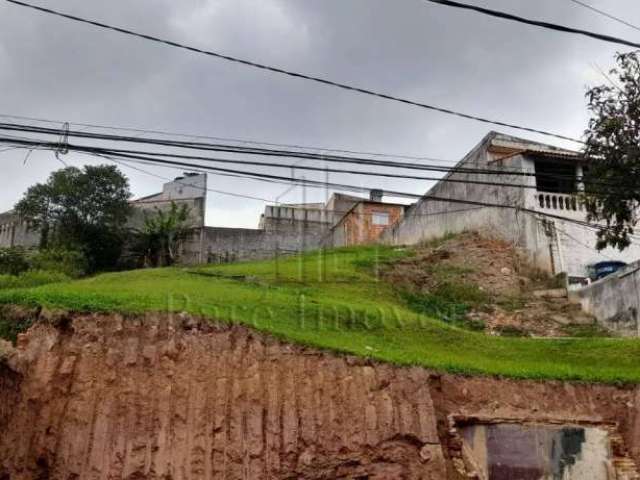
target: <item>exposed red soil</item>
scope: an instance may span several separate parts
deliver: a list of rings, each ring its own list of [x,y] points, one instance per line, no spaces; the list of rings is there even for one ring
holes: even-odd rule
[[[129,320],[114,316],[79,316],[65,330],[41,324],[19,339],[17,350],[8,361],[23,377],[17,399],[15,386],[9,381],[2,395],[3,404],[12,404],[10,417],[0,440],[0,478],[21,479],[262,479],[332,479],[336,478],[421,479],[443,479],[444,465],[429,392],[428,372],[418,369],[401,369],[291,346],[243,328],[211,325],[188,318],[169,318],[158,316]]]
[[[422,368],[404,368],[287,344],[248,329],[201,322],[190,317],[151,315],[137,319],[110,315],[60,315],[51,322],[41,321],[20,339],[0,372],[0,476],[3,480],[134,479],[452,479],[463,478],[458,441],[451,429],[455,419],[472,417],[562,423],[606,423],[621,435],[615,449],[621,463],[619,479],[629,479],[640,456],[640,424],[636,389],[554,382],[527,382],[435,374]]]
[[[461,234],[436,244],[416,247],[415,254],[387,266],[383,272],[383,277],[391,283],[414,293],[427,293],[435,291],[443,281],[449,280],[474,286],[487,294],[489,301],[480,308],[475,308],[466,316],[470,319],[483,322],[487,334],[500,334],[506,328],[534,336],[548,337],[567,336],[566,326],[592,324],[596,321],[582,312],[580,306],[572,304],[565,298],[539,298],[532,293],[537,289],[548,289],[554,280],[531,268],[512,245],[502,240],[488,238],[471,232]],[[441,274],[443,270],[453,272],[453,277]]]

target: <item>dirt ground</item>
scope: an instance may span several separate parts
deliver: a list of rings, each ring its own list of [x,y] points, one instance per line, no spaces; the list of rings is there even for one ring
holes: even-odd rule
[[[594,334],[602,335],[607,334],[595,327],[595,319],[582,312],[579,305],[571,304],[558,287],[559,281],[531,268],[513,246],[502,240],[485,238],[476,233],[465,233],[438,242],[417,247],[413,255],[387,266],[383,270],[383,277],[401,289],[416,294],[437,293],[442,285],[447,282],[467,285],[471,291],[475,288],[481,295],[474,295],[466,319],[484,327],[486,333],[494,335],[522,335],[546,337],[561,337],[574,335],[576,331],[589,331]],[[477,302],[477,296],[486,298]]]
[[[464,461],[455,428],[457,419],[565,424],[603,424],[612,431],[612,467],[618,480],[637,480],[636,463],[640,458],[640,426],[637,388],[551,382],[515,381],[494,378],[441,375],[422,368],[407,368],[290,345],[246,328],[209,323],[186,316],[151,315],[128,318],[112,315],[65,315],[39,322],[19,338],[17,348],[5,347],[5,359],[0,369],[0,477],[4,480],[134,479],[319,480],[430,480],[474,478]]]

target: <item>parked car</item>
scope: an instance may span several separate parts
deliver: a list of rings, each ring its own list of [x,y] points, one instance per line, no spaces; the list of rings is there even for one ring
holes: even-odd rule
[[[627,266],[626,262],[616,261],[603,261],[589,266],[589,275],[591,280],[594,281],[601,279]]]

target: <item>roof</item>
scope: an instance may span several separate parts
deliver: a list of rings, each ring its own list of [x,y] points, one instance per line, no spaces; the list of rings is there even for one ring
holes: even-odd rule
[[[586,162],[587,160],[581,152],[538,142],[508,135],[496,132],[492,132],[484,138],[480,145],[485,145],[485,147],[490,153],[504,155],[503,159],[519,155],[525,155],[537,158],[545,158],[567,162]]]
[[[555,157],[577,158],[581,157],[581,153],[577,151],[563,148],[543,143],[495,132],[491,132],[488,137],[490,138],[488,149],[496,153],[523,153],[547,155]]]
[[[529,150],[522,152],[522,153],[530,156],[547,158],[560,159],[574,162],[578,161],[582,162],[586,162],[588,160],[581,153],[575,152],[570,153],[560,152],[554,152],[535,150]]]

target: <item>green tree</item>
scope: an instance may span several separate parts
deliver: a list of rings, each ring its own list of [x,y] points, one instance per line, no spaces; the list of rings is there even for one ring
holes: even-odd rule
[[[179,257],[180,247],[191,232],[192,228],[189,222],[190,208],[185,204],[179,205],[172,201],[170,208],[166,211],[156,208],[152,216],[145,213],[144,226],[136,232],[137,240],[133,249],[144,265],[154,267],[163,266],[169,266],[175,264]]]
[[[82,169],[70,167],[53,172],[45,183],[30,187],[15,207],[15,211],[41,232],[41,248],[62,248],[82,251],[89,263],[89,267],[92,271],[114,268],[121,253],[126,232],[125,227],[131,208],[128,201],[131,195],[127,178],[114,166],[106,165],[98,166],[86,166]]]
[[[637,52],[616,55],[616,66],[607,77],[608,83],[590,89],[587,94],[589,108],[591,116],[586,134],[585,157],[589,159],[584,176],[586,206],[589,220],[602,222],[607,226],[598,232],[597,248],[602,249],[608,246],[616,247],[621,250],[628,246],[638,220],[638,208],[640,200],[640,60]]]

